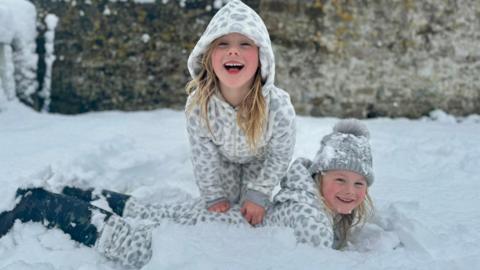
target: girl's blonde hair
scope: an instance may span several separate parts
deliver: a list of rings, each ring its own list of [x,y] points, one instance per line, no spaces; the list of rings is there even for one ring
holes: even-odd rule
[[[237,118],[237,122],[239,126],[245,134],[251,151],[255,153],[258,147],[266,125],[266,102],[262,92],[263,83],[261,78],[260,65],[259,66],[250,90],[247,95],[238,107]],[[205,122],[211,134],[213,134],[209,125],[208,112],[208,103],[210,99],[219,89],[218,79],[215,75],[211,61],[211,57],[214,49],[220,40],[218,39],[212,42],[203,55],[201,62],[201,69],[197,76],[189,82],[186,87],[187,94],[189,95],[195,91],[187,110],[188,113],[197,104],[200,108],[200,116]]]
[[[367,186],[366,194],[365,198],[359,206],[352,210],[351,214],[340,214],[336,215],[333,219],[334,231],[338,234],[339,242],[336,248],[340,249],[345,247],[347,243],[347,239],[349,235],[350,231],[353,227],[358,225],[363,226],[368,218],[372,217],[374,213],[374,209],[373,202],[371,198],[368,193],[368,188]],[[317,173],[318,181],[318,187],[322,200],[324,200],[323,196],[322,187],[322,179],[323,181],[322,173]]]

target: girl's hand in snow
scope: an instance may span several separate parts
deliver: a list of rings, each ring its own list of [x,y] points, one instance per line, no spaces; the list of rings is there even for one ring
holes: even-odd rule
[[[242,209],[241,207],[241,212],[245,219],[252,225],[256,225],[262,223],[265,214],[265,210],[263,207],[252,202],[247,200],[243,205]]]
[[[222,212],[222,213],[226,212],[230,209],[230,205],[229,201],[221,201],[217,203],[216,203],[208,208],[208,211],[215,212]]]

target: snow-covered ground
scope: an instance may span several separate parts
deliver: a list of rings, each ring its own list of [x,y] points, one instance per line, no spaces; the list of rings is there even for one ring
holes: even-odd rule
[[[292,231],[286,228],[260,228],[236,227],[220,224],[207,224],[189,227],[166,222],[154,231],[154,256],[145,269],[417,269],[480,269],[480,141],[480,116],[472,116],[459,122],[450,116],[437,112],[431,115],[437,120],[378,119],[364,120],[371,132],[376,179],[370,191],[377,208],[376,216],[357,234],[347,251],[324,250],[296,244]],[[67,184],[105,188],[130,193],[145,201],[169,202],[198,196],[190,162],[183,112],[168,110],[129,113],[119,112],[91,113],[75,116],[36,113],[15,102],[10,102],[0,114],[0,210],[10,209],[14,203],[14,192],[19,186],[42,185],[54,191]],[[77,244],[59,230],[47,230],[39,224],[17,224],[8,235],[0,239],[0,269],[50,270],[55,269],[121,269],[121,267],[105,259],[94,250]],[[296,156],[313,157],[321,139],[338,119],[298,117]]]

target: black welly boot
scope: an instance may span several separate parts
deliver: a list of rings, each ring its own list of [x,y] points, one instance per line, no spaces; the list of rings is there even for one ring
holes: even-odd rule
[[[12,211],[7,211],[0,213],[0,238],[7,234],[13,225],[15,221],[15,216]]]
[[[100,195],[93,195],[94,188],[84,189],[73,187],[65,186],[62,191],[62,194],[69,196],[71,196],[89,203],[95,200],[100,199],[103,197],[105,198],[109,206],[116,215],[122,216],[125,205],[127,201],[131,196],[124,194],[108,190],[102,190]]]
[[[97,227],[91,223],[91,218],[94,211],[98,211],[105,215],[105,221],[113,214],[78,199],[60,194],[52,193],[41,188],[34,188],[32,189],[19,189],[16,194],[22,198],[13,210],[1,213],[0,216],[0,237],[8,232],[16,219],[25,222],[42,222],[49,228],[58,228],[70,235],[72,239],[87,246],[93,246],[97,240],[98,234]]]

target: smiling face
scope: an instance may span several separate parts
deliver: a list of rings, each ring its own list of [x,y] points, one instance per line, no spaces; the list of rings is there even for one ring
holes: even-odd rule
[[[243,35],[236,33],[232,33],[221,37],[215,41],[211,59],[214,72],[218,79],[220,85],[220,89],[225,98],[229,101],[229,97],[243,99],[250,89],[259,65],[259,50],[253,41]]]
[[[323,173],[321,181],[321,191],[326,203],[327,207],[336,213],[341,214],[349,214],[364,201],[367,193],[367,182],[363,176],[354,172],[343,170],[333,170]]]

